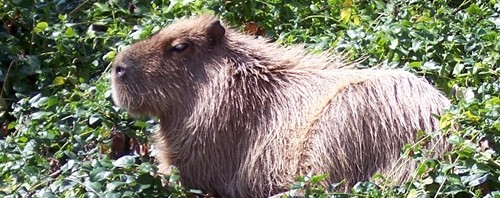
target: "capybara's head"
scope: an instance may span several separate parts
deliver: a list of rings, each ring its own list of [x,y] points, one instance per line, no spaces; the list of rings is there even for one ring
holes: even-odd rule
[[[211,62],[216,58],[212,55],[223,44],[226,31],[218,19],[212,16],[206,15],[199,17],[182,19],[162,30],[148,39],[135,43],[119,53],[113,63],[112,72],[112,80],[113,98],[116,104],[126,109],[132,114],[141,115],[159,116],[174,113],[176,107],[188,105],[185,100],[195,97],[197,87],[206,81],[208,68],[204,68],[207,62]]]

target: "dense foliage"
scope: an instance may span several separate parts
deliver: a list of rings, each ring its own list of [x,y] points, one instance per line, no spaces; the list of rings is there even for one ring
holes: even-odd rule
[[[500,63],[500,1],[424,0],[328,0],[298,1],[264,0],[236,1],[219,0],[147,1],[140,0],[126,1],[117,0],[101,1],[74,0],[38,1],[26,0],[2,0],[0,4],[0,79],[2,85],[0,104],[0,149],[0,197],[184,197],[190,194],[204,194],[194,189],[184,189],[178,181],[179,174],[163,175],[158,173],[148,135],[154,132],[156,120],[140,120],[129,118],[127,114],[112,105],[109,88],[109,63],[121,48],[137,40],[145,38],[178,17],[205,12],[216,13],[237,28],[258,35],[265,35],[284,44],[303,43],[313,51],[330,49],[334,52],[343,52],[351,60],[360,60],[359,67],[373,67],[402,68],[424,76],[437,87],[445,92],[453,102],[452,107],[441,118],[441,130],[433,134],[445,134],[454,147],[442,160],[422,158],[424,151],[418,144],[405,146],[405,155],[421,162],[411,181],[399,186],[390,186],[382,183],[360,182],[347,194],[334,192],[333,184],[329,190],[316,185],[325,176],[319,175],[300,176],[290,188],[313,197],[339,196],[369,196],[374,197],[399,196],[412,197],[431,196],[500,197],[500,97],[499,67]],[[385,179],[382,175],[375,175],[374,181]]]

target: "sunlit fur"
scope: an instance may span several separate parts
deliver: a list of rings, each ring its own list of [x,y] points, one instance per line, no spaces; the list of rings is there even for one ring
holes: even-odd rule
[[[160,128],[155,137],[156,146],[161,150],[158,157],[162,171],[166,172],[171,164],[176,166],[180,171],[182,183],[188,188],[199,189],[219,196],[230,197],[263,197],[287,191],[297,175],[329,173],[326,184],[346,180],[343,190],[361,180],[367,180],[376,172],[384,173],[396,181],[403,181],[415,165],[409,164],[396,168],[403,144],[416,141],[416,130],[434,131],[438,122],[432,115],[440,113],[449,102],[443,95],[424,80],[405,71],[338,69],[351,66],[338,57],[327,53],[312,55],[304,52],[301,46],[282,47],[263,39],[257,39],[226,27],[224,36],[209,30],[217,19],[208,15],[179,20],[148,39],[134,44],[119,54],[114,62],[114,69],[118,66],[125,68],[125,74],[119,78],[113,73],[113,97],[116,103],[133,114],[160,117]],[[189,47],[182,53],[172,53],[169,49],[179,43],[188,43]],[[444,149],[443,142],[433,149],[439,153]]]

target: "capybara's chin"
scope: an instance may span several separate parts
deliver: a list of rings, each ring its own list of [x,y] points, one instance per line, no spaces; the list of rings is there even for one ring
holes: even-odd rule
[[[147,109],[150,109],[139,104],[139,101],[133,100],[134,96],[128,96],[124,93],[118,94],[114,92],[117,92],[113,90],[113,100],[115,104],[116,105],[121,108],[125,110],[131,115],[135,117],[139,117],[144,116],[148,114]],[[139,97],[134,97],[137,98]]]
[[[131,87],[127,87],[133,84],[133,82],[123,82],[122,80],[118,79],[114,75],[112,78],[112,97],[115,104],[120,107],[126,110],[131,114],[137,116],[143,114],[145,109],[150,109],[145,107],[145,103],[140,101],[144,101],[144,100],[137,91],[130,91]]]
[[[162,106],[166,105],[157,101],[163,101],[166,99],[162,99],[160,94],[154,94],[152,91],[151,93],[149,88],[144,88],[140,86],[142,82],[123,82],[119,80],[114,79],[112,87],[112,97],[115,104],[121,108],[125,109],[128,113],[135,117],[153,116],[158,117],[160,113],[159,114],[159,109],[166,109]]]
[[[180,170],[181,182],[185,187],[224,197],[264,197],[287,191],[297,175],[324,174],[329,175],[321,184],[325,186],[343,181],[337,189],[347,191],[359,181],[369,180],[374,173],[386,174],[389,183],[406,181],[416,166],[414,161],[400,159],[402,146],[417,141],[417,131],[422,130],[429,132],[436,130],[439,122],[436,118],[449,103],[447,98],[423,79],[405,71],[383,70],[352,70],[353,63],[346,62],[340,57],[329,53],[309,54],[300,46],[285,47],[274,44],[268,40],[243,34],[225,26],[215,17],[206,15],[178,20],[148,39],[138,42],[118,54],[113,63],[113,98],[118,105],[137,115],[157,116],[160,120],[160,129],[154,137],[161,171],[167,172],[172,164]],[[437,156],[449,147],[441,135],[425,144]]]

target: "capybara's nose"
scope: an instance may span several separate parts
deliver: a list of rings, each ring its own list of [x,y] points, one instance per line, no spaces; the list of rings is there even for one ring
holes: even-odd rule
[[[121,65],[116,65],[114,68],[114,72],[116,77],[121,77],[125,75],[126,71],[125,67],[124,67]]]

